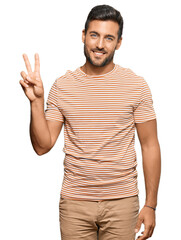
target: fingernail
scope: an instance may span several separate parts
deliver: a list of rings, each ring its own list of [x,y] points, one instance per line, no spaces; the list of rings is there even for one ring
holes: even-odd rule
[[[138,231],[138,229],[135,229],[136,234]]]
[[[26,79],[31,80],[29,76],[26,77],[28,78]]]

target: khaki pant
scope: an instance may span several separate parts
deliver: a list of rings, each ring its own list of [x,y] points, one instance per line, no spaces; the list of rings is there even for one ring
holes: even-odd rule
[[[136,224],[139,212],[139,199],[138,195],[130,197],[100,201],[75,200],[69,199],[60,198],[59,207],[59,215],[61,238],[63,240],[135,240],[135,235],[134,231]]]

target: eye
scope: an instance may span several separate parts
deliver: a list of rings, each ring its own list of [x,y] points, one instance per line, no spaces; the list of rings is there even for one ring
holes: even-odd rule
[[[91,34],[91,37],[96,37],[96,34]]]
[[[111,37],[107,37],[107,39],[112,41],[113,39]]]

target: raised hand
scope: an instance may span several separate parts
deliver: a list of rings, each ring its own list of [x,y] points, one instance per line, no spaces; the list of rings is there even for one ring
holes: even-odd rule
[[[35,65],[34,72],[32,71],[30,63],[28,58],[26,54],[23,54],[23,56],[27,70],[28,74],[27,74],[23,71],[20,73],[23,79],[19,81],[23,89],[25,94],[31,102],[32,102],[39,99],[42,100],[44,99],[44,92],[43,83],[41,79],[40,72],[40,65],[39,56],[37,52],[35,55]]]

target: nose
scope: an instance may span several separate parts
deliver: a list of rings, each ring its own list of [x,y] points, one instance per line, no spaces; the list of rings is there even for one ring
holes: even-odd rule
[[[97,44],[97,48],[101,49],[104,48],[104,39],[102,38],[98,38],[97,42],[96,46]]]

